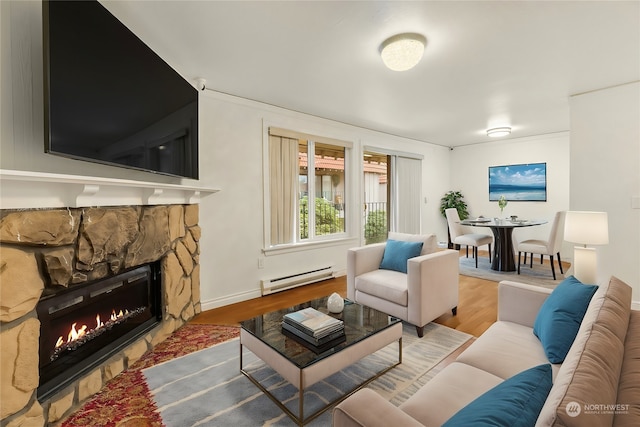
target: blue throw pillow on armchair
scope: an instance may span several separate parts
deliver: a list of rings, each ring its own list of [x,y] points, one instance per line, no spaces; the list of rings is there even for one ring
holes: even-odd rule
[[[398,271],[407,274],[407,263],[408,259],[419,256],[422,250],[423,242],[411,242],[407,241],[387,240],[382,260],[380,265],[380,269],[384,269]]]
[[[598,287],[597,285],[585,285],[573,276],[569,276],[558,285],[547,298],[541,307],[534,322],[533,332],[539,339],[542,344],[548,359],[551,363],[562,363],[574,341],[589,304]]]
[[[534,425],[545,402],[552,386],[552,370],[551,365],[545,364],[524,371],[504,381],[477,398],[460,410],[444,423],[442,427],[490,427],[529,427]]]

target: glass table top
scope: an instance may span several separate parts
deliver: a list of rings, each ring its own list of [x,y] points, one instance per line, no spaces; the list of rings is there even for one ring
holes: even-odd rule
[[[401,320],[380,311],[346,300],[343,311],[337,314],[329,313],[327,307],[327,296],[288,308],[267,313],[241,322],[242,328],[275,350],[299,368],[304,368],[341,350],[357,343],[401,321]],[[343,321],[345,328],[345,340],[321,352],[314,351],[310,347],[287,335],[283,334],[281,324],[285,314],[294,312],[308,307],[312,307],[323,313],[328,314]]]
[[[499,219],[495,218],[491,219],[487,218],[479,218],[477,219],[468,219],[460,222],[461,225],[474,226],[486,227],[509,228],[526,227],[546,224],[548,222],[545,220],[534,220],[518,219],[514,220],[510,219]]]

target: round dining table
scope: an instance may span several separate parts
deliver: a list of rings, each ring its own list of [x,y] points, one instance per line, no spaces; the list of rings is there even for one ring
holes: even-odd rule
[[[516,271],[514,249],[512,239],[512,233],[515,228],[536,226],[546,224],[547,220],[522,220],[478,218],[479,219],[468,219],[460,222],[461,225],[490,228],[493,233],[494,239],[494,250],[491,269],[498,271]]]

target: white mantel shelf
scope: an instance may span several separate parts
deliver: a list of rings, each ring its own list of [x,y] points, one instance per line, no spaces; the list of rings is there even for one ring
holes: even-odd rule
[[[53,208],[66,207],[117,206],[175,204],[198,204],[202,198],[220,191],[211,188],[140,181],[25,171],[0,170],[0,208],[5,209]]]

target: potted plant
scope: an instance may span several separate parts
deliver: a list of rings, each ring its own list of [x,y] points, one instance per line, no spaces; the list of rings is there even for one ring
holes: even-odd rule
[[[445,210],[449,208],[456,208],[461,221],[467,219],[469,216],[468,208],[463,196],[460,191],[449,191],[441,198],[440,211],[442,215],[446,218]],[[448,248],[453,248],[453,244],[451,243],[450,234],[448,228]],[[456,249],[459,249],[459,245],[457,245]]]

